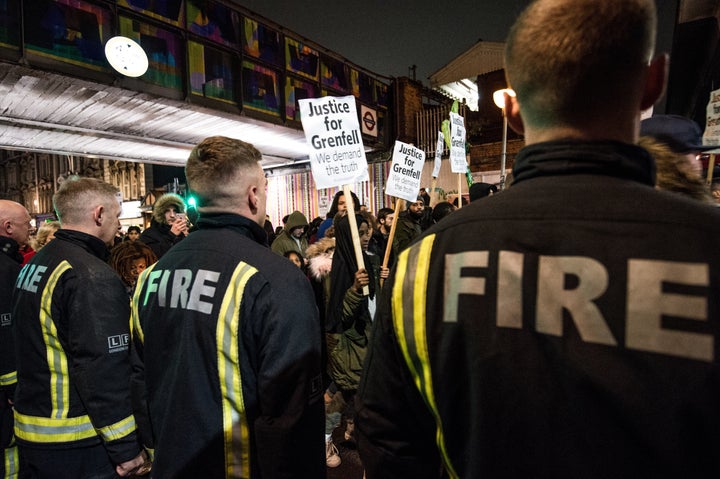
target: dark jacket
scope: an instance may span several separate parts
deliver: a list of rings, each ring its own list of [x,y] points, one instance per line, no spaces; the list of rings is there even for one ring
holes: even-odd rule
[[[153,218],[151,222],[151,226],[143,231],[138,239],[151,248],[157,257],[160,258],[173,246],[182,240],[185,236],[181,235],[175,235],[171,230],[171,226],[167,224],[158,222]]]
[[[415,219],[410,215],[408,210],[407,210],[400,213],[396,219],[397,224],[393,241],[393,253],[395,257],[402,251],[408,247],[422,232],[420,221]]]
[[[328,373],[340,389],[346,391],[353,391],[357,390],[362,372],[362,368],[367,349],[370,326],[372,320],[368,306],[369,300],[376,297],[376,292],[379,290],[376,279],[375,269],[368,255],[363,252],[363,260],[370,279],[369,297],[357,292],[353,288],[355,273],[358,269],[357,261],[355,256],[348,216],[344,215],[335,224],[336,238],[336,246],[332,264],[326,326],[328,333],[326,337],[328,356]],[[362,222],[362,216],[356,215],[358,224]]]
[[[299,269],[267,248],[265,232],[259,225],[241,215],[203,215],[197,223],[198,229],[142,274],[133,299],[133,344],[144,363],[148,402],[156,445],[153,476],[165,478],[202,478],[249,477],[254,479],[324,477],[324,409],[320,362],[320,325],[309,282]]]
[[[32,447],[58,449],[103,444],[112,462],[118,464],[136,457],[140,452],[128,386],[130,378],[129,345],[129,306],[125,289],[119,277],[105,262],[108,252],[101,239],[76,231],[61,229],[56,234],[54,240],[43,247],[21,271],[16,282],[13,315],[15,321],[18,381],[15,399],[15,432],[18,442]]]
[[[515,180],[510,189],[458,210],[431,229],[401,255],[391,278],[392,297],[382,303],[358,396],[359,450],[369,478],[437,478],[441,462],[450,477],[622,478],[720,477],[720,368],[718,362],[720,323],[720,210],[654,188],[654,161],[639,147],[611,142],[586,143],[569,141],[531,145],[520,152],[513,168]]]
[[[17,378],[15,360],[15,351],[12,330],[13,323],[12,312],[12,295],[15,281],[20,270],[23,259],[22,255],[18,253],[19,245],[11,238],[0,235],[0,450],[10,445],[13,434],[13,412],[8,401],[13,399]]]

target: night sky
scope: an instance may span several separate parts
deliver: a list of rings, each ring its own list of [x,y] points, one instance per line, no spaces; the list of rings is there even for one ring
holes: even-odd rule
[[[389,77],[412,76],[410,65],[417,65],[416,78],[429,86],[428,77],[481,39],[485,41],[503,42],[513,21],[530,0],[456,0],[449,2],[422,0],[324,0],[320,1],[254,0],[232,0],[237,3],[345,57],[350,61],[375,73]],[[677,0],[657,0],[659,21],[658,50],[669,51],[676,16]]]
[[[449,2],[431,2],[427,0],[373,0],[361,1],[337,0],[333,1],[233,0],[237,3],[343,56],[352,62],[375,73],[388,77],[411,76],[410,65],[417,65],[416,78],[429,86],[427,77],[480,40],[503,42],[509,28],[528,0],[496,0],[492,1],[460,0]]]

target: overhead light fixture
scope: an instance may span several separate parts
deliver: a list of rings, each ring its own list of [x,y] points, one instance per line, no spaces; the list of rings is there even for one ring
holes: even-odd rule
[[[119,36],[110,38],[105,46],[105,55],[112,68],[123,75],[130,77],[138,77],[144,74],[147,70],[149,65],[148,58],[145,52],[139,44],[130,38]]]

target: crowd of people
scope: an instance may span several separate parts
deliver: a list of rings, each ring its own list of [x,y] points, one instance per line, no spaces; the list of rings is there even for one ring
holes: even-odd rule
[[[668,57],[654,54],[655,13],[653,0],[536,0],[522,13],[509,33],[505,54],[506,75],[517,96],[505,95],[507,122],[526,139],[505,189],[482,182],[471,186],[469,205],[433,202],[424,190],[400,212],[386,206],[375,213],[338,191],[325,218],[308,219],[302,211],[289,212],[280,231],[274,230],[266,214],[267,184],[258,150],[250,143],[221,136],[207,137],[192,150],[186,165],[187,184],[197,197],[198,220],[188,223],[183,198],[169,193],[157,199],[149,229],[132,227],[120,242],[118,189],[96,178],[69,178],[52,198],[58,221],[42,225],[32,240],[30,214],[22,204],[0,199],[0,434],[2,477],[78,479],[148,476],[159,478],[321,478],[342,463],[338,446],[357,449],[367,478],[582,477],[718,477],[720,438],[718,335],[720,331],[720,215],[697,158],[704,150],[698,125],[682,116],[658,115],[641,122],[641,116],[664,92]]]

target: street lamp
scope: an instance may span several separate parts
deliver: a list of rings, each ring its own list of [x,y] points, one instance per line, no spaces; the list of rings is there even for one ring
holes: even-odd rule
[[[515,92],[511,89],[503,89],[493,92],[493,100],[496,106],[502,110],[503,124],[502,149],[501,158],[501,172],[500,189],[505,190],[506,167],[507,133],[507,118],[505,108],[505,96],[506,92],[510,96],[515,97]]]

